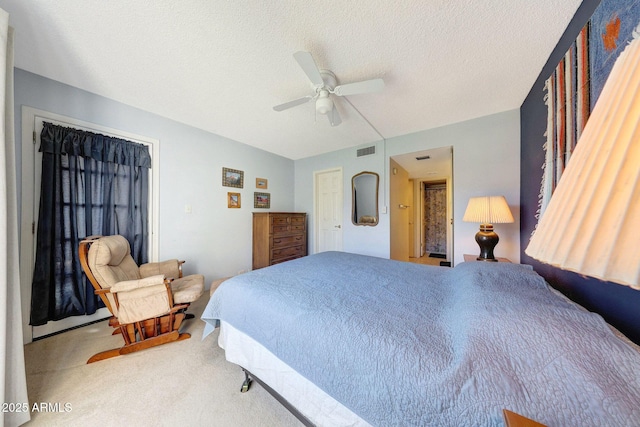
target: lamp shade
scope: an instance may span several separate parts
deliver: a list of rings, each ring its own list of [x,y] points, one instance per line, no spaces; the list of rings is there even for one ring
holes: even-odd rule
[[[621,53],[613,68],[568,164],[528,246],[524,252],[539,261],[582,274],[640,289],[640,42],[637,38]]]
[[[514,219],[504,196],[484,196],[482,197],[473,197],[469,200],[463,219],[466,222],[474,222],[491,224],[498,223],[513,223]]]

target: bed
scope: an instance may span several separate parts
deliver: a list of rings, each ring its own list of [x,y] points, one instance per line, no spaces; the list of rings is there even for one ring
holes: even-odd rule
[[[341,252],[324,252],[237,276],[224,282],[213,294],[202,315],[207,335],[220,326],[218,341],[228,360],[251,372],[311,424],[337,426],[503,426],[502,409],[508,409],[550,426],[636,426],[640,424],[640,350],[609,327],[600,316],[590,313],[553,290],[526,264],[464,262],[454,268],[434,267]]]

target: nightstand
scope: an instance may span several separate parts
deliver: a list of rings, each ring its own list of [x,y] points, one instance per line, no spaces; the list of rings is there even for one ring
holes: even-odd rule
[[[465,254],[464,255],[464,262],[471,262],[478,261],[477,259],[477,255]],[[496,258],[498,262],[504,262],[511,263],[511,261],[510,260],[506,258],[502,258],[498,257],[499,258]],[[482,262],[487,262],[491,263],[488,261],[484,261]]]

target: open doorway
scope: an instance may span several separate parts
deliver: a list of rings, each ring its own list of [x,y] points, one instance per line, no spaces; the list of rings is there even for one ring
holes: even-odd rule
[[[415,254],[417,258],[425,257],[450,262],[449,249],[451,244],[448,240],[447,226],[448,220],[451,216],[448,210],[448,202],[449,186],[446,180],[424,181],[419,181],[420,189],[420,211],[418,214],[420,221],[418,221],[419,229],[414,232],[420,237],[419,246],[419,253]]]
[[[453,170],[453,160],[452,147],[443,147],[390,157],[390,223],[391,259],[434,265],[453,265]]]

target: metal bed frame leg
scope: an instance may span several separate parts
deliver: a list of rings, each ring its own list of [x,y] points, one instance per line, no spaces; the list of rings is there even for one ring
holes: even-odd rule
[[[299,420],[301,421],[304,426],[309,427],[315,427],[315,425],[298,410],[279,394],[253,374],[244,368],[242,368],[245,375],[245,380],[243,383],[240,391],[243,393],[247,392],[250,388],[254,380],[261,386],[288,410]]]
[[[247,392],[250,388],[253,381],[248,371],[244,369],[243,370],[243,371],[245,375],[245,379],[240,390],[243,393]]]

